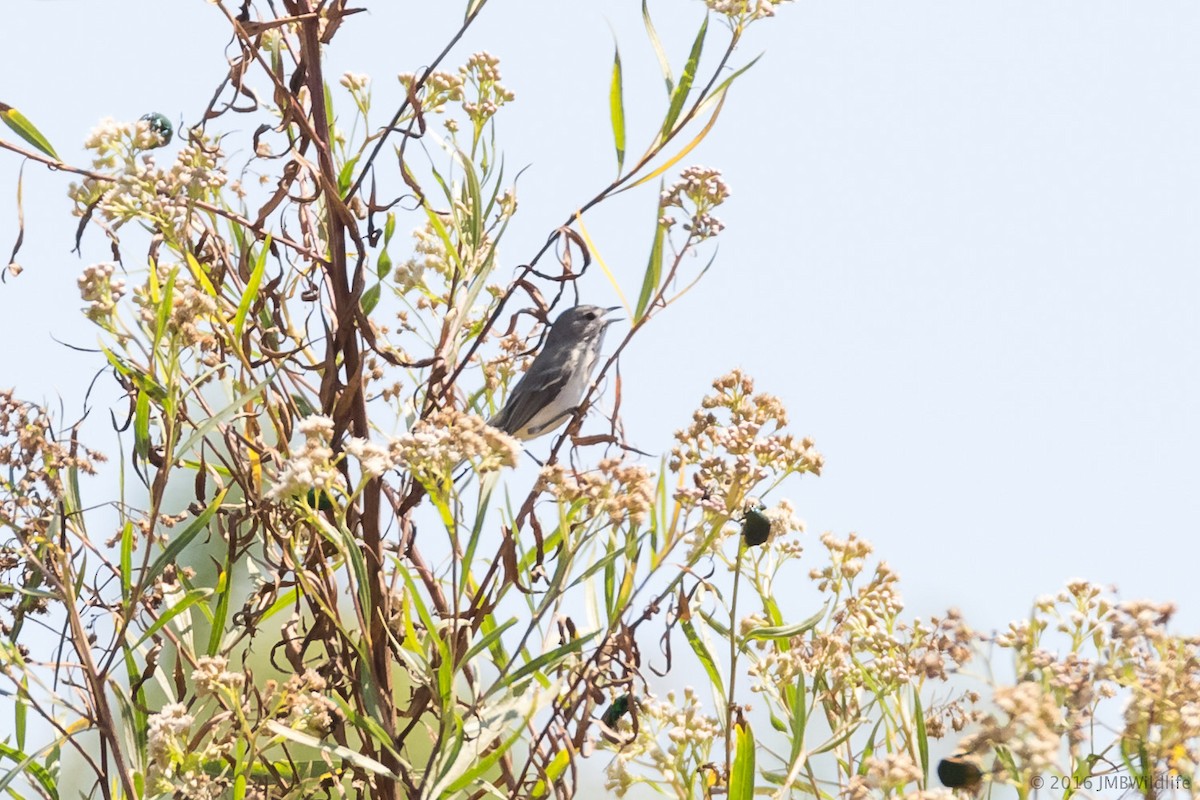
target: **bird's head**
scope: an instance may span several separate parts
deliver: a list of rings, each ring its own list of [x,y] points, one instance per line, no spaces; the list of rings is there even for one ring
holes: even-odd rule
[[[609,325],[616,321],[607,315],[620,309],[620,306],[606,308],[589,305],[579,305],[565,310],[554,322],[549,335],[551,339],[568,338],[575,341],[591,339],[603,333]]]

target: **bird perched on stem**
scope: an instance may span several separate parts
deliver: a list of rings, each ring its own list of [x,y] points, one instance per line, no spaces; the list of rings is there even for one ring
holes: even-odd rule
[[[621,307],[604,308],[588,305],[579,305],[566,310],[555,320],[548,333],[545,344],[529,368],[519,380],[501,411],[489,420],[488,424],[522,440],[529,440],[548,433],[563,424],[575,413],[590,384],[592,374],[598,362],[604,335],[609,325],[616,321],[605,316]]]

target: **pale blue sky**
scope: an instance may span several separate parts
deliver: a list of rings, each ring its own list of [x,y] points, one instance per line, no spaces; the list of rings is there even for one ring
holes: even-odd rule
[[[1200,348],[1200,7],[1191,2],[944,2],[803,2],[752,28],[740,56],[767,55],[736,87],[712,136],[684,162],[721,167],[732,190],[716,264],[689,297],[653,323],[622,360],[626,428],[639,448],[660,453],[716,375],[741,365],[790,406],[795,431],[815,437],[828,462],[825,477],[801,481],[791,494],[811,533],[859,531],[899,571],[910,610],[925,615],[958,605],[979,628],[999,627],[1073,576],[1120,585],[1123,594],[1181,602],[1180,631],[1200,630],[1200,604],[1193,600],[1200,516]],[[634,2],[492,1],[449,64],[481,48],[494,52],[518,101],[500,116],[499,137],[510,165],[529,167],[518,188],[522,207],[501,255],[513,265],[530,257],[549,230],[613,176],[606,90],[614,30],[624,55],[633,151],[661,114],[662,84]],[[217,11],[199,0],[11,0],[0,35],[0,99],[27,113],[70,161],[82,161],[79,143],[100,118],[134,119],[152,109],[192,123],[223,72],[224,25]],[[53,342],[52,337],[87,346],[96,338],[79,313],[75,279],[85,264],[69,254],[75,221],[66,215],[65,179],[30,165],[25,173],[26,274],[0,288],[7,344],[0,380],[31,400],[64,396],[72,412],[97,363]],[[399,93],[394,75],[426,64],[452,29],[462,5],[389,2],[348,21],[333,66],[374,76],[380,110]],[[655,191],[649,187],[606,206],[588,225],[606,260],[634,295],[649,246]],[[650,5],[673,58],[680,64],[704,9],[698,0],[660,0]],[[14,187],[18,161],[0,153],[0,247],[6,256],[15,236]],[[611,305],[614,292],[597,270],[584,282],[584,301]]]

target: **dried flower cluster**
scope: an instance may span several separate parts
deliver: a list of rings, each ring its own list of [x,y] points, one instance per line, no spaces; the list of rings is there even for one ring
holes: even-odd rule
[[[689,217],[683,226],[695,240],[704,240],[717,235],[723,230],[724,224],[710,213],[723,204],[730,194],[719,170],[693,165],[682,172],[678,181],[663,191],[660,197],[660,225],[669,229],[676,224],[676,219],[666,212],[671,208],[678,208]]]
[[[200,351],[202,362],[213,367],[217,362],[215,356],[218,340],[213,332],[215,315],[218,309],[218,301],[192,278],[186,268],[178,264],[159,263],[154,276],[149,276],[146,283],[133,289],[133,302],[138,308],[138,319],[146,332],[154,334],[158,325],[161,303],[169,300],[170,307],[165,319],[166,333],[173,337],[181,347],[192,347]]]
[[[738,517],[758,483],[769,476],[796,473],[819,474],[824,461],[810,439],[797,440],[792,434],[780,432],[787,424],[787,414],[781,401],[773,395],[754,392],[754,382],[738,369],[714,381],[715,393],[704,398],[689,427],[677,432],[669,463],[674,473],[693,467],[692,484],[676,490],[675,499],[689,508],[698,506],[713,513]]]
[[[567,504],[582,503],[585,509],[583,517],[590,519],[605,513],[611,523],[618,524],[628,519],[636,525],[642,525],[654,503],[655,483],[653,474],[643,466],[626,463],[619,459],[607,458],[600,461],[595,470],[579,472],[558,463],[546,466],[541,472],[535,491],[547,491],[560,502]]]
[[[1143,601],[1117,602],[1099,586],[1077,579],[1056,595],[1039,598],[1030,617],[1010,625],[1008,630],[994,638],[995,645],[1011,651],[1020,680],[1015,686],[997,685],[990,700],[998,711],[981,716],[980,726],[960,742],[961,750],[980,756],[995,756],[987,779],[1024,787],[1038,773],[1051,772],[1083,778],[1112,773],[1114,752],[1121,754],[1120,769],[1130,770],[1147,783],[1162,775],[1175,775],[1186,781],[1196,780],[1200,759],[1200,638],[1172,635],[1167,629],[1174,606]],[[1106,700],[1123,703],[1123,728],[1110,738],[1106,727],[1096,721]]]
[[[775,702],[783,702],[778,688],[791,685],[800,675],[820,675],[829,695],[843,708],[857,707],[860,689],[872,686],[875,691],[888,692],[910,685],[919,685],[926,679],[946,680],[948,663],[956,669],[971,659],[976,638],[954,611],[927,624],[918,619],[906,623],[900,616],[904,606],[898,592],[898,576],[884,563],[877,563],[868,582],[860,586],[855,583],[871,550],[870,545],[853,535],[842,541],[826,533],[821,540],[829,555],[829,566],[810,572],[822,594],[839,600],[827,615],[829,624],[783,641],[761,642],[749,673],[756,681],[752,689],[772,696]]]
[[[73,442],[60,440],[54,432],[50,416],[43,407],[16,399],[11,390],[1,390],[0,395],[0,515],[0,529],[10,529],[16,538],[0,544],[0,587],[23,587],[27,592],[7,591],[0,593],[0,606],[9,610],[11,621],[0,619],[0,634],[6,634],[18,626],[25,615],[44,612],[51,596],[39,589],[60,552],[54,531],[68,484],[76,482],[73,473],[95,474],[94,463],[104,461],[103,456]]]

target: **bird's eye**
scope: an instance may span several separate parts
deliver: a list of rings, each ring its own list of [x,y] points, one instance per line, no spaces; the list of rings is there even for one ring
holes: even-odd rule
[[[596,313],[594,312],[588,312],[585,316],[586,319],[590,321],[595,319],[596,317]]]

